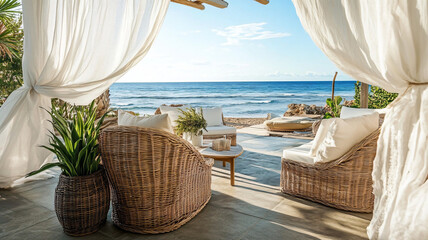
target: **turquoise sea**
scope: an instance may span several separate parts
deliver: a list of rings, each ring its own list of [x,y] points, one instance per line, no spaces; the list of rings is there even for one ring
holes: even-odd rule
[[[286,81],[282,82],[274,81],[268,82],[179,82],[169,83],[165,82],[159,83],[114,83],[110,89],[111,107],[142,113],[153,114],[158,107],[163,104],[189,104],[195,107],[211,107],[222,106],[225,117],[266,117],[267,113],[273,113],[281,116],[287,109],[288,104],[295,103],[315,104],[319,106],[324,106],[326,98],[331,97],[331,82],[327,81]],[[335,85],[335,95],[341,96],[347,100],[353,99],[354,95],[354,87],[355,81],[338,81]]]

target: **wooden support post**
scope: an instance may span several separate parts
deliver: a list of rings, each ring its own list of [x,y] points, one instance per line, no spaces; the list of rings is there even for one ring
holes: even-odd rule
[[[332,98],[331,96],[332,102],[334,100],[334,96],[335,84],[335,80],[337,76],[338,72],[335,72],[335,73],[332,83]]]
[[[369,89],[368,84],[364,83],[361,83],[360,96],[360,108],[368,108],[368,95]]]

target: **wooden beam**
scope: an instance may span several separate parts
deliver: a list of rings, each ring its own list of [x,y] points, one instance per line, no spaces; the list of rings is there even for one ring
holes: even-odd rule
[[[171,0],[171,2],[173,2],[188,6],[201,10],[204,10],[205,8],[205,6],[199,1],[182,0]]]
[[[361,83],[360,96],[360,108],[368,108],[368,90],[369,92],[368,84],[364,83]]]
[[[269,0],[254,0],[262,4],[267,5],[269,2]]]
[[[221,0],[199,0],[200,2],[211,5],[218,8],[226,8],[228,5],[229,4],[225,1]]]

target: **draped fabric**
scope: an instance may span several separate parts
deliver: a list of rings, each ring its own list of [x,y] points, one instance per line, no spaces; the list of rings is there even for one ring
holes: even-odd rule
[[[49,159],[50,153],[39,146],[48,143],[48,129],[52,128],[48,121],[49,116],[43,108],[50,109],[50,98],[59,98],[73,104],[83,105],[87,104],[101,94],[113,83],[143,58],[150,48],[161,27],[169,4],[169,0],[58,0],[23,0],[22,4],[25,35],[23,65],[24,85],[10,95],[0,110],[0,187],[10,187],[13,181],[38,168]]]
[[[293,0],[298,15],[304,27],[318,47],[343,71],[357,80],[384,88],[389,91],[401,93],[399,97],[390,107],[381,130],[373,172],[375,203],[373,218],[368,228],[368,236],[372,239],[428,239],[428,204],[424,204],[428,196],[428,185],[426,181],[428,174],[428,48],[428,0],[392,0],[384,1],[362,0],[358,1],[344,0],[340,1],[320,0]]]

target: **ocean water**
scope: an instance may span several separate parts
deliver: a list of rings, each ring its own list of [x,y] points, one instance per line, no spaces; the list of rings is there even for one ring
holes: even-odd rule
[[[326,98],[331,97],[331,82],[321,81],[285,81],[283,82],[186,82],[164,83],[116,83],[111,86],[110,90],[111,106],[117,108],[141,113],[153,114],[158,107],[163,104],[188,104],[194,107],[214,107],[221,106],[225,117],[266,117],[267,113],[273,113],[281,116],[287,109],[288,104],[293,103],[298,103],[313,104],[324,107]],[[354,95],[354,87],[355,81],[338,81],[335,85],[335,96],[341,96],[347,100],[353,99]]]

